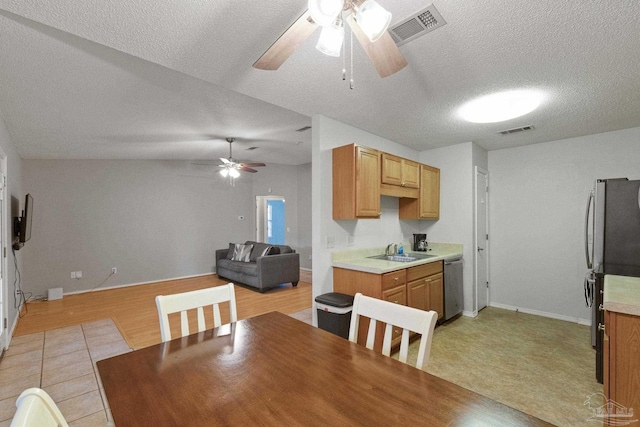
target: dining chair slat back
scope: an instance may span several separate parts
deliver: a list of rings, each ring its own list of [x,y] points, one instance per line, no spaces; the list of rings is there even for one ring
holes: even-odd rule
[[[237,322],[237,313],[234,286],[232,282],[228,284],[205,289],[170,295],[162,295],[156,296],[156,303],[158,311],[162,341],[165,342],[172,339],[169,318],[169,314],[180,312],[181,326],[181,336],[184,337],[190,334],[188,315],[189,310],[197,310],[197,316],[198,332],[202,332],[207,329],[205,324],[204,307],[212,306],[213,312],[213,326],[218,327],[222,324],[219,306],[220,303],[228,302],[229,306],[230,322]]]
[[[357,344],[360,316],[370,318],[365,347],[372,350],[374,348],[377,322],[385,323],[382,347],[382,354],[390,357],[393,331],[394,326],[403,329],[399,354],[399,361],[407,363],[410,336],[410,332],[421,334],[416,363],[417,369],[423,369],[428,362],[433,334],[437,320],[437,311],[426,311],[370,297],[357,293],[354,300],[348,340]]]
[[[16,402],[17,410],[10,425],[12,427],[30,427],[34,426],[43,427],[69,427],[58,407],[48,394],[43,390],[39,388],[30,388],[23,391],[18,398]]]

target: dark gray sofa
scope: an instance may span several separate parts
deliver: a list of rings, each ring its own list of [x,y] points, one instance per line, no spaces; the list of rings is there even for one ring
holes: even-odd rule
[[[260,292],[264,292],[281,284],[290,282],[294,287],[298,285],[300,270],[299,254],[289,246],[283,245],[272,245],[252,241],[248,241],[244,244],[253,244],[250,262],[236,261],[230,260],[229,248],[215,250],[216,264],[216,273],[218,277],[257,288]],[[257,256],[268,246],[272,246],[270,254],[265,256]]]

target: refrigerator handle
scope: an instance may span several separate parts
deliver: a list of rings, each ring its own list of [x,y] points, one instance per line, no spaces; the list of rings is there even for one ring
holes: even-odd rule
[[[586,209],[585,218],[585,254],[586,258],[587,268],[591,269],[593,267],[592,262],[592,258],[589,252],[589,221],[592,203],[594,196],[593,189],[589,193]],[[639,196],[640,198],[640,191]]]
[[[638,206],[640,210],[640,189],[639,187],[638,196]]]

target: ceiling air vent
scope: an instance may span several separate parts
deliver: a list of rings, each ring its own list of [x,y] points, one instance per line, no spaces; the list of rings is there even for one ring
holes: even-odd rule
[[[258,147],[254,147],[256,146],[252,147],[246,148],[246,151],[250,151],[260,148]]]
[[[535,128],[531,125],[527,125],[529,126],[525,126],[501,131],[497,132],[502,135],[507,135],[521,132],[525,131],[529,131],[534,129]]]
[[[400,22],[388,30],[397,45],[400,46],[438,28],[446,24],[446,22],[442,17],[433,4],[418,12],[412,16]]]
[[[303,132],[307,130],[311,129],[311,126],[305,126],[301,128],[296,130],[298,132]]]

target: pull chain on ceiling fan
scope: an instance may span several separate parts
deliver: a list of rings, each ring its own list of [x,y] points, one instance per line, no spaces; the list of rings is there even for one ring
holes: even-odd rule
[[[340,51],[343,46],[344,34],[344,20],[346,20],[379,74],[383,78],[393,74],[405,67],[407,62],[387,30],[391,19],[391,14],[383,8],[374,0],[308,0],[308,8],[269,48],[253,65],[254,68],[266,70],[277,70],[288,58],[316,29],[320,25],[323,29],[316,49],[330,56],[340,56]]]

